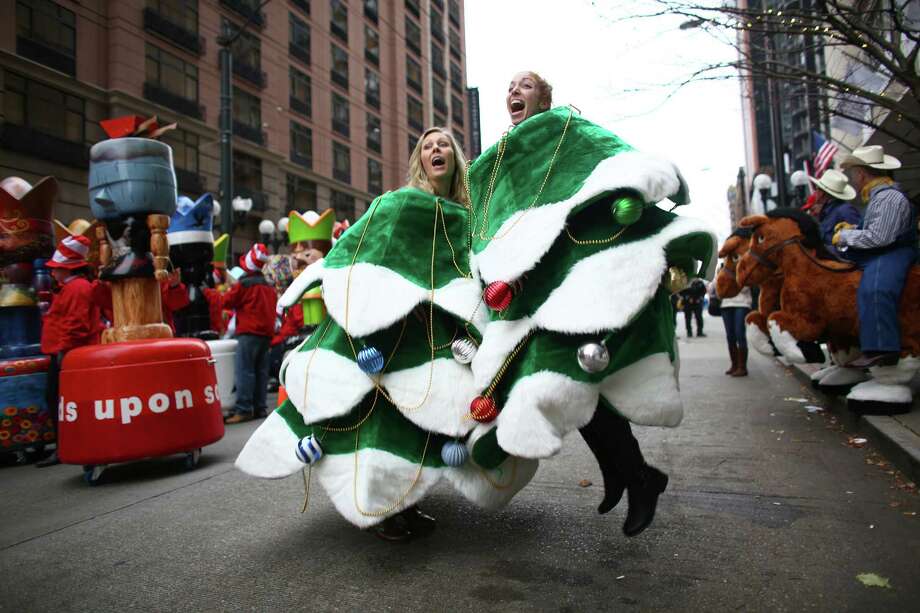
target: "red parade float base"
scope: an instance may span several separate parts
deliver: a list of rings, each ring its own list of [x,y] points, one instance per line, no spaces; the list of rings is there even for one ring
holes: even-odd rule
[[[196,339],[170,338],[132,341],[78,348],[67,354],[63,362],[60,377],[58,452],[61,462],[84,465],[87,481],[94,484],[101,472],[98,466],[184,452],[188,454],[187,465],[191,467],[197,464],[200,448],[222,439],[224,428],[213,359],[206,343]]]

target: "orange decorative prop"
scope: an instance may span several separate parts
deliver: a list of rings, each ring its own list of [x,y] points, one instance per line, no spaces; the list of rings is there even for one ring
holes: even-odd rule
[[[59,421],[59,456],[64,463],[88,465],[108,464],[195,450],[223,438],[224,429],[215,373],[207,344],[197,339],[157,339],[78,348],[68,353],[63,361],[60,382]]]

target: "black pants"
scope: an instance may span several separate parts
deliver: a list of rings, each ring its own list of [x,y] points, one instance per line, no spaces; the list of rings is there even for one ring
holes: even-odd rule
[[[49,355],[50,361],[47,372],[46,393],[46,399],[49,415],[55,431],[57,437],[57,428],[59,416],[58,410],[59,404],[59,383],[61,364],[63,357],[63,353]]]
[[[695,317],[697,329],[697,335],[701,334],[703,330],[703,307],[702,303],[694,304],[685,303],[683,308],[685,320],[687,335],[691,336],[692,334],[691,317]]]

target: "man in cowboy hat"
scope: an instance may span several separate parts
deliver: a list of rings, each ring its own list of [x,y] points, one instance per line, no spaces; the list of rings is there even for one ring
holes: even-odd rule
[[[812,196],[809,213],[815,216],[820,226],[820,232],[822,240],[832,250],[837,249],[832,246],[832,241],[837,225],[844,222],[855,228],[861,222],[862,216],[860,212],[850,201],[856,197],[856,191],[850,184],[845,174],[832,169],[827,169],[818,180],[812,177],[807,178],[815,185],[816,190]]]
[[[67,235],[60,242],[52,257],[47,263],[57,287],[50,307],[43,319],[41,339],[41,351],[51,357],[48,372],[48,398],[50,407],[56,407],[58,399],[58,379],[61,363],[65,354],[71,350],[85,345],[98,344],[102,330],[101,311],[93,283],[86,278],[90,271],[90,264],[87,259],[91,244],[89,239],[81,235],[75,236]],[[36,463],[39,468],[59,463],[56,450],[50,457]],[[51,410],[51,415],[56,427],[58,410]]]
[[[910,268],[916,260],[918,235],[917,230],[917,211],[904,193],[891,177],[891,171],[900,167],[900,162],[892,156],[884,154],[882,146],[857,147],[840,165],[845,169],[867,205],[863,221],[855,228],[845,223],[839,224],[832,243],[859,265],[863,272],[857,297],[860,323],[860,342],[863,355],[848,365],[861,368],[896,365],[901,352],[898,312],[900,297]]]

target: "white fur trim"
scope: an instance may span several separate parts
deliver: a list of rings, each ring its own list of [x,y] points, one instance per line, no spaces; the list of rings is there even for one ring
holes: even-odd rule
[[[513,497],[531,481],[539,465],[539,461],[511,456],[496,468],[488,471],[478,466],[470,459],[462,467],[445,469],[444,476],[458,492],[471,502],[482,508],[493,510],[501,508],[508,504]]]
[[[433,366],[427,362],[419,366],[383,375],[381,383],[396,404],[403,416],[425,430],[455,437],[463,437],[477,424],[469,415],[469,407],[478,390],[474,387],[472,373],[468,367],[458,363],[453,359],[435,359]],[[430,371],[432,375],[430,392],[426,397]],[[424,403],[417,406],[424,399]]]
[[[357,462],[354,453],[341,455],[327,454],[312,467],[312,475],[321,485],[341,515],[359,528],[366,528],[417,503],[442,477],[443,469],[425,467],[421,471],[418,481],[410,488],[419,469],[418,465],[388,452],[366,447],[357,452]],[[375,513],[388,509],[406,493],[403,503],[388,514],[377,517],[362,514],[357,508],[355,498],[356,493],[361,510],[367,513]],[[440,453],[439,449],[429,448],[427,453]],[[356,464],[358,471],[357,484],[355,480]]]
[[[828,351],[832,362],[837,365],[843,366],[858,358],[860,354],[858,347],[853,347],[846,349],[839,349],[833,352]]]
[[[911,390],[907,385],[897,385],[883,384],[873,380],[869,380],[856,385],[847,396],[847,400],[860,401],[868,401],[884,403],[901,404],[907,404],[911,403],[913,398]]]
[[[565,278],[533,315],[534,322],[540,328],[558,332],[576,334],[615,330],[625,327],[654,296],[661,282],[661,277],[667,268],[666,247],[672,241],[690,233],[707,233],[714,249],[717,244],[716,236],[699,220],[687,217],[678,217],[654,235],[641,240],[610,248],[583,259],[575,264]],[[716,259],[710,253],[709,263]]]
[[[600,392],[608,402],[633,424],[674,427],[681,423],[683,416],[683,407],[679,391],[676,368],[667,353],[657,353],[646,357],[611,374],[601,383]]]
[[[773,347],[770,345],[768,336],[762,332],[760,328],[754,324],[746,324],[746,329],[747,339],[750,345],[759,353],[766,356],[773,356]]]
[[[920,368],[920,360],[915,357],[908,357],[900,359],[896,366],[874,367],[869,369],[874,380],[882,384],[900,384],[905,385],[911,382],[914,375]]]
[[[354,336],[365,336],[389,326],[398,321],[419,304],[431,300],[431,291],[416,285],[388,268],[372,264],[360,263],[351,267],[330,269],[325,269],[323,273],[323,298],[329,313],[345,329],[346,295],[349,300],[347,331]],[[481,287],[474,279],[457,278],[434,291],[434,304],[466,322],[478,308],[481,298]],[[352,270],[349,284],[349,270]]]
[[[347,414],[355,406],[374,388],[373,381],[359,368],[355,362],[330,350],[320,348],[311,350],[294,352],[287,359],[282,383],[285,387],[290,401],[295,405],[307,424]],[[307,403],[304,407],[305,384],[307,387]],[[309,380],[306,376],[309,363]],[[309,362],[315,352],[315,357]]]
[[[483,341],[477,351],[471,365],[476,387],[481,390],[486,389],[490,384],[513,349],[534,327],[533,321],[529,318],[510,321],[498,320],[490,322],[485,330]]]
[[[821,378],[830,373],[837,367],[833,365],[821,368],[815,371],[809,375],[809,379],[813,382],[818,382]]]
[[[287,477],[306,466],[296,458],[295,449],[299,440],[281,416],[276,412],[272,412],[251,436],[237,458],[235,464],[236,468],[252,476],[271,479]]]
[[[511,282],[529,270],[549,249],[563,228],[570,212],[576,207],[605,193],[624,188],[638,191],[646,202],[656,203],[679,191],[680,175],[674,165],[662,159],[635,151],[629,151],[602,160],[593,170],[580,189],[566,200],[514,213],[504,222],[493,240],[477,255],[479,268],[483,281],[487,284],[497,280]]]
[[[597,386],[576,381],[564,375],[549,371],[542,371],[524,377],[516,382],[496,421],[498,442],[501,448],[512,455],[528,458],[545,458],[558,453],[562,446],[562,439],[566,434],[587,424],[593,416],[598,400]]]
[[[797,345],[797,340],[788,332],[781,329],[779,325],[773,320],[769,320],[768,325],[771,338],[778,351],[791,363],[807,363],[806,359]]]
[[[170,246],[193,243],[213,243],[213,233],[209,230],[182,230],[167,233],[168,243]]]
[[[842,367],[834,365],[819,371],[824,374],[817,380],[819,386],[841,386],[859,383],[866,380],[868,377],[862,370]]]
[[[297,276],[278,300],[279,308],[289,308],[300,302],[303,295],[309,286],[322,279],[324,267],[324,259],[320,259],[315,262],[306,268]]]

